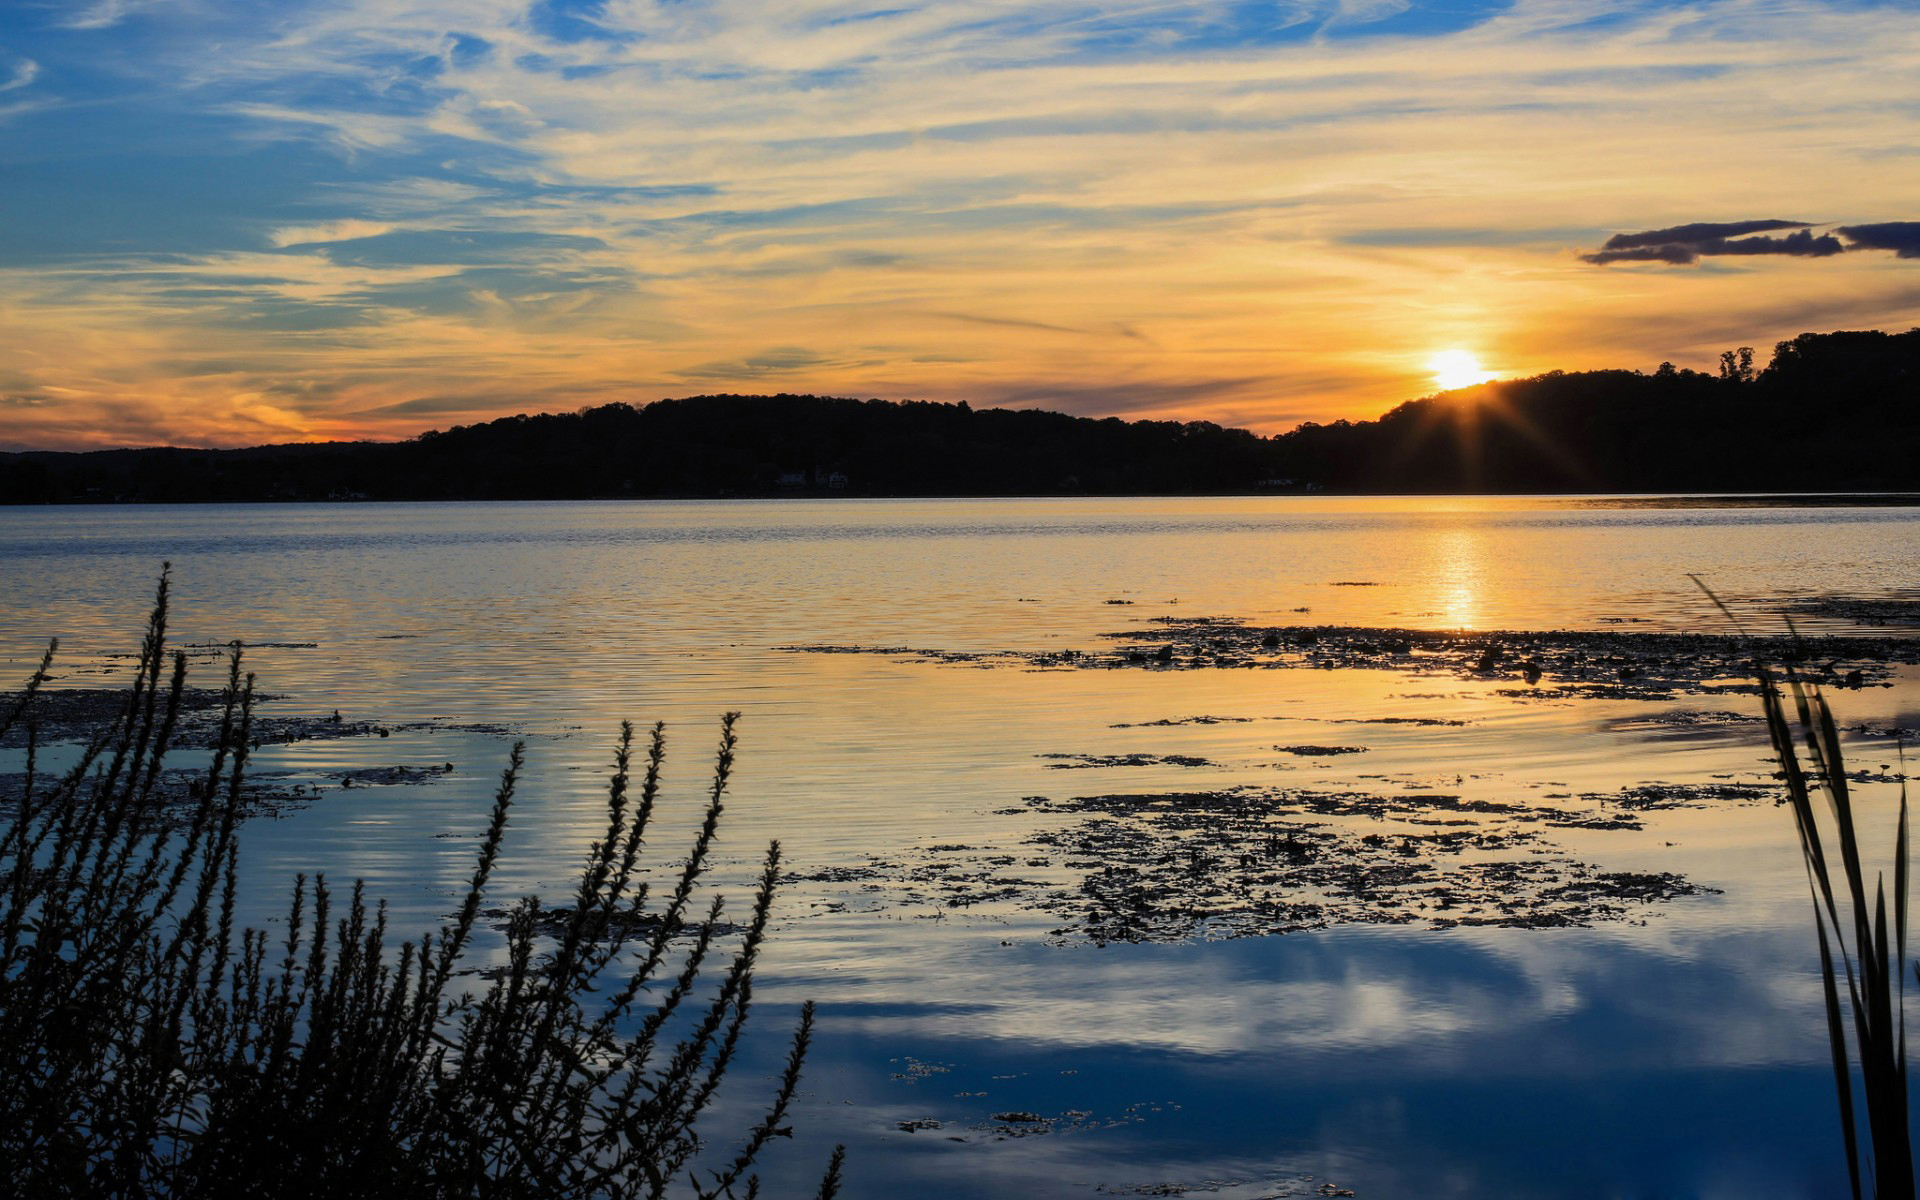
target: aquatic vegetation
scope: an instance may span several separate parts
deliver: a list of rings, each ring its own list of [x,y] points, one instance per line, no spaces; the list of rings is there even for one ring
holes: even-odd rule
[[[1459,630],[1338,626],[1252,625],[1232,617],[1184,618],[1157,617],[1100,636],[1111,645],[1085,652],[962,651],[934,648],[824,644],[775,647],[791,653],[881,655],[897,661],[1037,670],[1336,669],[1361,668],[1510,685],[1494,694],[1520,700],[1609,699],[1667,700],[1684,696],[1723,698],[1754,693],[1750,667],[1754,654],[1785,662],[1808,650],[1808,643],[1793,637],[1735,637],[1692,633]],[[1802,663],[1804,671],[1840,688],[1888,683],[1896,665],[1920,663],[1920,640],[1894,637],[1828,636],[1817,643],[1821,661]]]
[[[1277,935],[1357,924],[1391,924],[1440,930],[1460,927],[1549,928],[1644,920],[1661,905],[1716,893],[1678,874],[1605,870],[1556,840],[1555,830],[1605,831],[1642,829],[1638,813],[1649,809],[1761,803],[1774,791],[1753,786],[1648,784],[1616,793],[1568,795],[1553,804],[1494,801],[1444,793],[1257,786],[1058,797],[1028,796],[1000,816],[1038,815],[1044,823],[1017,846],[931,844],[902,855],[797,875],[796,881],[858,886],[861,903],[956,912],[982,908],[1047,914],[1060,922],[1047,935],[1054,943],[1161,943]]]
[[[756,1195],[755,1159],[786,1127],[811,1035],[813,1008],[804,1007],[784,1066],[759,1118],[726,1148],[697,1128],[740,1050],[781,857],[770,847],[748,919],[725,926],[719,898],[697,910],[736,750],[734,715],[725,717],[703,822],[684,863],[651,887],[640,858],[660,794],[665,734],[658,724],[637,748],[633,726],[623,726],[609,783],[605,835],[591,846],[569,906],[550,910],[531,897],[511,907],[498,951],[476,951],[475,927],[503,845],[524,756],[516,744],[501,779],[468,888],[455,915],[437,932],[393,945],[384,902],[370,903],[357,882],[342,903],[324,877],[296,879],[281,935],[237,926],[240,819],[253,730],[253,680],[232,651],[210,761],[190,790],[193,811],[177,821],[161,790],[188,693],[186,657],[166,646],[168,595],[163,575],[131,688],[60,776],[44,775],[34,715],[56,649],[0,712],[0,734],[23,728],[26,769],[0,803],[9,820],[0,838],[0,1153],[16,1196],[623,1197]],[[823,1199],[838,1191],[838,1150],[818,1189]]]
[[[1793,810],[1815,910],[1830,1047],[1853,1197],[1913,1197],[1915,1184],[1910,1133],[1904,1010],[1908,885],[1908,818],[1905,788],[1902,784],[1894,846],[1893,895],[1888,898],[1884,873],[1876,875],[1870,899],[1867,892],[1857,824],[1834,717],[1823,695],[1788,669],[1781,680],[1762,664],[1759,671],[1767,723]],[[1823,795],[1831,832],[1824,841],[1814,796]]]

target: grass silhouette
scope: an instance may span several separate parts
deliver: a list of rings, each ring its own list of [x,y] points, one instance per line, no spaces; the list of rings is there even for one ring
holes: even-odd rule
[[[1854,1200],[1911,1200],[1916,1195],[1909,1115],[1904,1008],[1909,866],[1908,802],[1903,779],[1895,833],[1893,896],[1888,900],[1884,873],[1876,875],[1871,902],[1868,898],[1858,830],[1836,722],[1820,687],[1800,677],[1793,664],[1806,658],[1805,646],[1789,620],[1795,644],[1787,662],[1753,661],[1766,723],[1792,810],[1814,907],[1827,1030],[1851,1193]],[[1691,579],[1744,639],[1747,633],[1735,614],[1697,574]],[[1822,809],[1832,829],[1823,835]]]
[[[703,822],[682,868],[653,890],[640,868],[665,756],[662,726],[640,740],[623,724],[608,789],[605,835],[592,845],[568,907],[549,910],[530,897],[510,909],[503,957],[478,996],[464,990],[481,907],[503,844],[524,755],[516,744],[501,779],[470,883],[456,914],[436,932],[393,944],[384,902],[369,903],[359,882],[342,899],[323,877],[295,880],[282,937],[235,925],[241,789],[251,747],[253,681],[232,649],[218,740],[184,818],[163,803],[162,772],[181,710],[186,658],[167,649],[168,581],[163,572],[135,674],[118,715],[98,728],[63,775],[43,777],[32,716],[58,644],[0,717],[0,733],[26,728],[26,769],[15,793],[0,798],[11,819],[0,839],[0,1152],[12,1194],[39,1197],[729,1197],[758,1195],[755,1159],[786,1127],[814,1023],[811,1003],[803,1008],[785,1065],[758,1120],[721,1149],[698,1129],[742,1043],[781,854],[771,845],[745,922],[725,926],[720,899],[696,910],[696,886],[708,865],[734,758],[736,713],[725,717]],[[822,1200],[838,1191],[842,1154],[836,1148],[817,1190]]]
[[[1852,799],[1834,717],[1818,687],[1800,679],[1788,665],[1778,677],[1764,663],[1758,668],[1765,716],[1793,812],[1815,910],[1828,1032],[1852,1195],[1886,1200],[1915,1196],[1909,1114],[1904,1007],[1908,886],[1908,818],[1906,790],[1902,785],[1895,838],[1892,894],[1889,898],[1884,874],[1877,874],[1869,897]]]

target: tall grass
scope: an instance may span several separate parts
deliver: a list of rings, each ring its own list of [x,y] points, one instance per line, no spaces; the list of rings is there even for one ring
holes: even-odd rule
[[[1876,873],[1869,898],[1856,820],[1835,721],[1822,693],[1786,667],[1779,677],[1763,663],[1758,668],[1766,720],[1794,814],[1815,911],[1829,1039],[1852,1196],[1910,1200],[1916,1193],[1910,1133],[1904,1012],[1908,884],[1908,819],[1906,791],[1902,785],[1895,839],[1892,896],[1888,896],[1884,873]],[[1823,839],[1821,809],[1830,829]]]
[[[735,754],[735,714],[725,717],[703,821],[682,867],[650,886],[640,860],[659,797],[665,741],[661,725],[641,740],[624,724],[612,764],[604,836],[590,848],[569,905],[549,910],[530,897],[510,909],[503,957],[477,996],[469,957],[522,769],[522,746],[513,747],[462,903],[440,930],[393,944],[384,902],[369,902],[358,882],[342,898],[323,876],[294,881],[282,934],[236,926],[241,788],[251,749],[253,680],[232,651],[217,742],[183,813],[167,808],[163,770],[180,717],[187,663],[166,648],[169,591],[163,574],[126,701],[59,777],[43,777],[32,713],[56,647],[0,717],[0,736],[24,724],[27,762],[0,845],[0,1159],[12,1194],[39,1197],[722,1197],[758,1195],[755,1161],[771,1140],[784,1136],[813,1026],[813,1006],[803,1007],[785,1064],[757,1120],[722,1148],[698,1129],[741,1045],[780,861],[778,843],[769,848],[748,917],[730,934],[719,898],[700,909],[695,894],[710,861]],[[842,1155],[835,1150],[817,1195],[836,1193]]]

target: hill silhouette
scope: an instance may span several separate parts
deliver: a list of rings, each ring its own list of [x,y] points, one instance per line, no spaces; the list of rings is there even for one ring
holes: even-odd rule
[[[1906,333],[1856,332],[1809,334],[1779,344],[1765,369],[1754,368],[1751,350],[1727,351],[1717,375],[1685,370],[1559,372],[1486,384],[1409,402],[1372,421],[1309,423],[1271,438],[1210,423],[1095,419],[1038,410],[971,409],[968,405],[786,395],[721,395],[602,406],[565,414],[523,415],[427,433],[405,442],[296,444],[233,450],[139,449],[73,453],[30,451],[0,455],[0,502],[241,501],[284,499],[505,499],[807,494],[894,495],[1196,494],[1315,488],[1357,492],[1920,491],[1920,328]]]
[[[1920,329],[1897,335],[1875,332],[1808,334],[1777,344],[1770,364],[1756,372],[1749,348],[1726,352],[1717,375],[1674,369],[1668,363],[1652,374],[1618,370],[1550,374],[1486,384],[1401,405],[1373,422],[1308,424],[1278,437],[1276,469],[1338,490],[1435,492],[1696,491],[1905,491],[1920,488]]]
[[[663,400],[643,406],[616,403],[565,414],[523,415],[423,434],[407,442],[271,446],[232,451],[122,450],[69,454],[30,452],[0,457],[0,498],[11,500],[139,499],[157,501],[325,498],[331,495],[394,499],[504,499],[748,495],[825,492],[889,495],[1123,494],[1192,493],[1249,488],[1264,476],[1272,445],[1259,435],[1203,422],[1097,420],[1038,410],[974,410],[964,403],[895,402],[784,394],[773,396],[722,395]]]

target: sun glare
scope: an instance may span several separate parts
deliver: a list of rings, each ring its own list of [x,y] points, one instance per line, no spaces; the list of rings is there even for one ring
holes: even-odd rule
[[[1436,384],[1442,391],[1473,386],[1495,378],[1495,373],[1484,370],[1476,356],[1468,350],[1450,349],[1435,354],[1427,363]]]

